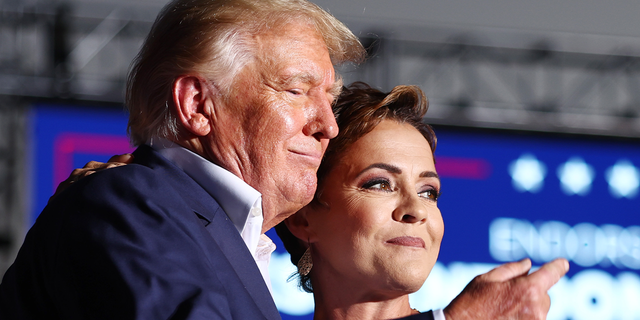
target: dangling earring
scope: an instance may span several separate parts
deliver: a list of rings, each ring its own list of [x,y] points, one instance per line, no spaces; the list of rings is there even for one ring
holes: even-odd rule
[[[304,253],[297,263],[298,273],[302,276],[307,276],[310,272],[313,266],[313,264],[310,249],[312,248],[309,246]]]

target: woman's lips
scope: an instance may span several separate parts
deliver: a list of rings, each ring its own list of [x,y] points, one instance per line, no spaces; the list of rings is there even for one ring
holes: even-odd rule
[[[413,247],[425,248],[425,243],[423,239],[422,238],[406,236],[401,236],[403,237],[397,237],[386,241],[387,243],[397,245]]]

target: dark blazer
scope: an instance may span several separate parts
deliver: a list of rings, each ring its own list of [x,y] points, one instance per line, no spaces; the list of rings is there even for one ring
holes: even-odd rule
[[[434,320],[432,311],[427,311],[429,312],[425,312],[418,314],[398,319],[396,320]]]
[[[252,256],[232,223],[216,201],[189,176],[147,146],[141,146],[134,153],[134,164],[102,171],[76,182],[56,198],[45,208],[28,234],[15,262],[7,272],[0,286],[0,319],[262,319],[281,319]]]

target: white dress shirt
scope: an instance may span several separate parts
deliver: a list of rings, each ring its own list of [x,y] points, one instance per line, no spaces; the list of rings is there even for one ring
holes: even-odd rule
[[[207,160],[201,156],[166,139],[154,137],[148,144],[163,156],[180,168],[200,185],[216,200],[237,229],[253,257],[270,292],[272,292],[268,269],[271,254],[275,249],[275,245],[266,235],[262,234],[262,226],[263,222],[261,194],[237,176],[223,168]]]

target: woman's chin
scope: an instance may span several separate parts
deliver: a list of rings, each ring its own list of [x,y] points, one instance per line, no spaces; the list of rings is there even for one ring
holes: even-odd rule
[[[415,292],[419,290],[422,286],[426,280],[430,272],[431,268],[425,269],[423,264],[421,268],[420,266],[412,267],[401,268],[398,270],[394,270],[393,272],[389,272],[388,277],[388,282],[394,290],[407,294]]]

